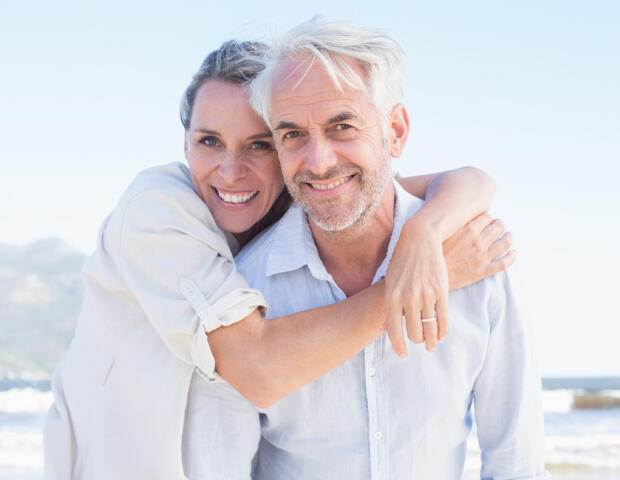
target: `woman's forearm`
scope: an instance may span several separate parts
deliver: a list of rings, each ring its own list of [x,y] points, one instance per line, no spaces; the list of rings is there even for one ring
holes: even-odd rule
[[[481,213],[489,209],[495,190],[495,182],[491,177],[481,170],[474,167],[463,167],[458,169],[435,174],[414,177],[400,178],[399,182],[411,194],[425,199],[425,203],[408,223],[423,223],[438,233],[442,241],[450,237],[467,222]]]
[[[237,323],[227,327],[214,330],[207,336],[215,358],[218,373],[251,402],[260,407],[266,408],[285,396],[336,367],[357,353],[381,333],[381,326],[385,320],[384,282],[382,281],[343,301],[318,308],[268,320],[256,312]]]
[[[216,363],[218,373],[252,403],[260,407],[267,407],[306,384],[328,372],[356,354],[381,333],[381,326],[386,320],[384,280],[343,301],[319,308],[267,320],[256,311],[238,323],[211,331],[208,338]],[[465,168],[439,174],[402,179],[405,188],[411,193],[425,194],[427,201],[415,216],[407,222],[401,236],[414,251],[405,254],[400,264],[406,264],[421,253],[411,240],[436,229],[434,237],[448,238],[472,217],[488,208],[495,188],[494,183],[485,173],[473,168]],[[417,215],[423,228],[406,228]],[[463,251],[461,257],[477,262],[483,262],[468,252]],[[472,242],[467,238],[459,241],[463,249]],[[470,284],[484,277],[470,278]]]
[[[494,181],[478,168],[466,167],[439,174],[407,178],[399,180],[407,191],[426,200],[420,208],[403,226],[386,275],[386,322],[389,339],[396,353],[403,358],[408,355],[403,324],[404,314],[407,336],[413,343],[425,342],[428,350],[433,351],[439,341],[446,337],[448,329],[448,304],[449,270],[442,253],[442,243],[453,235],[471,219],[488,209],[495,188]]]

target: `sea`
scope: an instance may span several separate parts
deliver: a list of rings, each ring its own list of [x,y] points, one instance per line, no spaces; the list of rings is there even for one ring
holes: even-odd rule
[[[543,400],[545,416],[545,456],[547,469],[555,479],[582,480],[620,480],[620,377],[584,378],[565,378],[543,378]],[[49,380],[34,380],[0,379],[0,480],[42,480],[43,465],[42,444],[42,431],[45,414],[52,401]],[[470,479],[479,478],[480,452],[474,432],[469,440],[466,470]]]

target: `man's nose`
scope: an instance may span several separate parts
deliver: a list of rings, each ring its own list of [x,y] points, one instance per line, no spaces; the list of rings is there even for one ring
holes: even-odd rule
[[[219,164],[219,168],[218,171],[223,180],[225,180],[228,184],[232,184],[241,179],[247,175],[247,167],[242,156],[239,152],[231,151],[223,154]]]
[[[328,139],[321,135],[317,134],[310,137],[306,154],[305,163],[306,169],[319,176],[324,174],[337,165],[337,155]]]

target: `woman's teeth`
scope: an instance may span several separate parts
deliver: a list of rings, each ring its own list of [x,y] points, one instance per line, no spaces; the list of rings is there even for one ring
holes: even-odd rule
[[[248,193],[240,194],[233,194],[220,192],[216,187],[216,191],[219,197],[226,202],[238,204],[242,203],[246,203],[252,199],[258,192],[258,191]]]
[[[331,183],[325,185],[321,184],[315,184],[311,183],[310,185],[314,188],[320,190],[326,190],[334,188],[344,183],[350,179],[352,177],[346,177]]]

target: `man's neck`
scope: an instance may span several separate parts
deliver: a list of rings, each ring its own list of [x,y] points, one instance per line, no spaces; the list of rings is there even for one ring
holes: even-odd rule
[[[388,182],[378,205],[368,218],[361,219],[349,228],[339,231],[328,231],[320,229],[309,219],[310,226],[319,255],[326,269],[332,276],[337,284],[346,295],[350,296],[369,286],[372,282],[374,275],[386,256],[394,222],[394,216],[395,194],[392,182]]]

